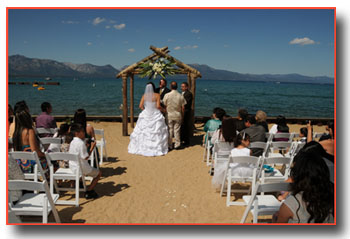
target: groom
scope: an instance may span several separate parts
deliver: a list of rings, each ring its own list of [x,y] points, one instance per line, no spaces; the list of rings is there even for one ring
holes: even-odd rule
[[[166,108],[168,121],[169,133],[169,148],[172,149],[172,138],[175,137],[175,149],[179,149],[181,145],[180,132],[181,124],[183,116],[184,111],[184,107],[186,103],[186,101],[184,97],[177,91],[177,84],[175,81],[171,82],[171,92],[165,95],[164,98],[163,102]]]

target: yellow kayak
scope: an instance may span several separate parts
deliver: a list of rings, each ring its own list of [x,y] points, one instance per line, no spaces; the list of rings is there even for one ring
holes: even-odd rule
[[[38,84],[34,84],[31,86],[35,87],[38,87]]]
[[[45,88],[43,87],[38,87],[38,90],[45,90]]]

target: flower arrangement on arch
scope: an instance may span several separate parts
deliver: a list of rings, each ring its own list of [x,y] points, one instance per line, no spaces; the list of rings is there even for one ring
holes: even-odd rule
[[[144,63],[140,64],[141,71],[139,72],[141,78],[147,77],[150,79],[153,77],[154,80],[158,75],[162,77],[162,78],[166,78],[166,75],[175,75],[178,71],[179,73],[179,69],[175,67],[175,62],[170,60],[166,58],[159,58],[154,61],[150,60]]]

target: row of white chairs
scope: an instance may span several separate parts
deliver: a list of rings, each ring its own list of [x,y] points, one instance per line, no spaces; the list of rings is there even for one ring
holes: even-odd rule
[[[100,159],[99,164],[103,164],[104,154],[107,160],[108,159],[107,150],[107,143],[105,139],[104,133],[104,129],[94,129],[95,135],[100,137],[100,139],[96,141],[96,146],[99,150],[100,155],[99,156]],[[54,135],[58,130],[58,128],[36,128],[37,135],[48,134]],[[56,143],[60,143],[52,138],[54,137],[43,137],[45,138],[40,138],[41,143],[44,144]],[[93,152],[95,153],[91,156],[91,166],[94,167],[94,158],[97,158],[97,152]],[[52,139],[51,141],[50,143],[50,139]]]
[[[59,223],[60,220],[54,205],[72,205],[79,206],[79,192],[86,191],[86,179],[81,171],[80,161],[77,155],[66,153],[46,153],[46,157],[48,164],[48,169],[43,169],[36,152],[9,152],[9,160],[23,159],[36,161],[34,174],[25,174],[25,180],[16,180],[16,182],[9,184],[8,190],[23,190],[32,191],[34,187],[39,187],[33,190],[44,192],[44,193],[39,194],[35,192],[33,193],[25,194],[20,198],[16,204],[13,204],[11,198],[9,202],[9,210],[17,216],[24,215],[43,215],[43,223],[47,223],[47,217],[51,211],[54,213],[55,221]],[[54,171],[53,161],[75,161],[78,166],[78,169],[74,171],[69,168],[59,168],[55,171]],[[57,194],[61,191],[75,191],[75,201],[67,200],[59,200],[59,195]],[[63,188],[58,186],[56,180],[75,180],[75,188]],[[48,172],[50,176],[50,181],[49,186],[46,176]],[[34,180],[34,184],[28,184],[29,180]],[[82,180],[83,186],[81,189],[79,183]],[[41,177],[42,182],[38,182]]]

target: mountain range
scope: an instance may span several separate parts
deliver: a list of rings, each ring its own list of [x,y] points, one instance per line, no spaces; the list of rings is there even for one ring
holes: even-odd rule
[[[9,76],[12,77],[75,77],[100,78],[113,78],[121,71],[108,64],[104,66],[98,66],[87,63],[85,64],[77,64],[46,59],[29,58],[21,55],[13,55],[9,57],[8,65],[9,67]],[[285,82],[306,83],[329,84],[334,84],[334,78],[323,76],[318,76],[314,77],[297,74],[245,74],[224,70],[216,69],[204,64],[187,64],[201,72],[203,80],[223,80],[246,81],[280,82],[281,83]],[[184,78],[183,74],[169,77],[169,79],[175,79]]]

